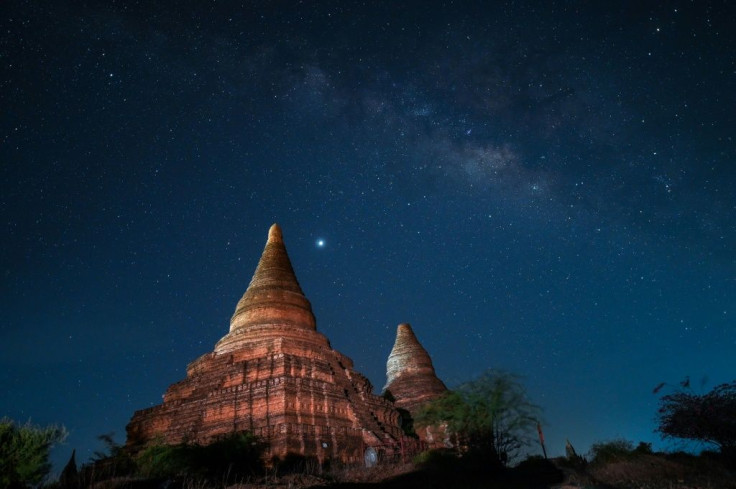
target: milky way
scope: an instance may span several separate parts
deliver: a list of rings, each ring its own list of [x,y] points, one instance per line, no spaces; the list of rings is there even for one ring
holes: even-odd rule
[[[156,404],[168,385],[184,377],[186,364],[207,351],[227,332],[229,318],[250,279],[271,223],[278,222],[304,292],[312,303],[320,331],[380,388],[397,323],[409,322],[432,357],[438,374],[450,387],[495,367],[523,375],[531,398],[543,407],[549,452],[560,455],[568,437],[581,453],[593,442],[620,437],[668,448],[653,432],[657,401],[652,388],[691,376],[696,390],[734,379],[736,268],[735,38],[729,2],[625,3],[617,7],[573,2],[464,2],[462,6],[419,2],[381,2],[368,8],[338,1],[275,6],[268,2],[145,2],[141,4],[9,1],[0,10],[0,219],[2,234],[0,413],[21,421],[64,424],[72,431],[67,444],[53,453],[61,461],[76,447],[81,461],[102,447],[95,436],[112,431],[121,443],[132,411]]]

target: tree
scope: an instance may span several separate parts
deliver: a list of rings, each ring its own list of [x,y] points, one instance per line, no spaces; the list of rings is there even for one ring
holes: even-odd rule
[[[717,447],[723,455],[732,461],[736,461],[736,381],[717,386],[707,394],[699,395],[685,391],[681,391],[661,397],[660,406],[658,412],[658,431],[665,437],[688,439],[708,444]]]
[[[123,446],[114,440],[114,432],[98,435],[98,439],[104,446],[104,450],[98,450],[93,453],[91,471],[88,469],[86,476],[104,480],[112,477],[128,475],[133,472],[135,464],[129,453]]]
[[[0,487],[10,489],[21,489],[40,485],[48,475],[51,465],[48,460],[50,448],[55,444],[63,441],[67,435],[66,429],[62,426],[55,426],[41,427],[27,423],[23,425],[18,425],[8,418],[1,418],[0,423]]]
[[[462,384],[458,388],[427,404],[416,415],[416,424],[422,426],[436,426],[445,425],[450,433],[456,438],[456,447],[465,447],[469,450],[489,454],[493,457],[495,461],[504,465],[518,454],[520,448],[530,443],[535,432],[540,409],[530,401],[518,377],[506,372],[495,370],[488,370],[475,380]]]

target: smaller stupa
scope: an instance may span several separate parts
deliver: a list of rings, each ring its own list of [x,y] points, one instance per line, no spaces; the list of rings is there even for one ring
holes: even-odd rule
[[[395,406],[400,410],[406,411],[411,419],[415,417],[420,408],[430,401],[434,400],[442,396],[447,390],[446,386],[436,375],[430,356],[417,339],[411,327],[407,322],[398,325],[395,343],[387,361],[387,382],[384,388],[384,396],[393,399]],[[432,426],[415,426],[416,433],[423,444],[431,448],[439,448],[452,446],[446,425]]]
[[[395,405],[414,414],[418,408],[427,402],[437,398],[447,391],[445,384],[437,377],[430,356],[417,339],[409,323],[403,323],[398,325],[395,343],[387,361],[387,382],[384,389],[394,400]]]

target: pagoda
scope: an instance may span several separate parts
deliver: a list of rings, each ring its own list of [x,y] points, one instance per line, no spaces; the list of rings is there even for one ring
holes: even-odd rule
[[[315,315],[297,280],[287,253],[279,226],[275,224],[270,228],[266,245],[248,288],[238,303],[230,322],[229,332],[216,343],[213,350],[188,364],[186,378],[170,386],[164,395],[162,404],[135,412],[127,428],[127,447],[134,452],[152,443],[176,444],[183,443],[207,444],[231,433],[247,431],[261,439],[267,447],[266,459],[296,455],[318,459],[321,463],[331,460],[347,463],[356,463],[381,454],[394,455],[401,443],[400,414],[391,402],[373,394],[373,387],[367,378],[353,369],[353,360],[332,348],[327,338],[317,330]]]
[[[398,324],[395,342],[387,361],[387,381],[384,387],[384,396],[392,399],[396,408],[406,411],[412,418],[427,403],[440,397],[447,391],[447,387],[436,375],[430,356],[418,340],[409,323]],[[431,426],[417,429],[417,436],[432,447],[448,446],[447,431],[445,427]]]

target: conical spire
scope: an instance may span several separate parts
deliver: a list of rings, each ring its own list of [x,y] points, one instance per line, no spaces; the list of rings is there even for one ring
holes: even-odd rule
[[[278,224],[274,224],[269,228],[268,239],[259,262],[247,290],[238,303],[230,324],[230,332],[270,323],[289,324],[295,327],[316,330],[316,322],[309,302],[302,292],[294,272],[283,241],[281,229]]]
[[[409,323],[398,324],[396,340],[387,362],[387,383],[383,390],[388,390],[395,399],[397,406],[411,410],[426,401],[437,397],[448,389],[436,375],[430,356],[417,339]]]
[[[296,331],[316,331],[316,323],[309,300],[305,297],[299,285],[284,245],[281,229],[276,223],[269,228],[268,239],[248,288],[238,303],[231,319],[229,333],[218,342],[215,350],[220,353],[232,350],[245,342],[272,337],[282,337]]]

